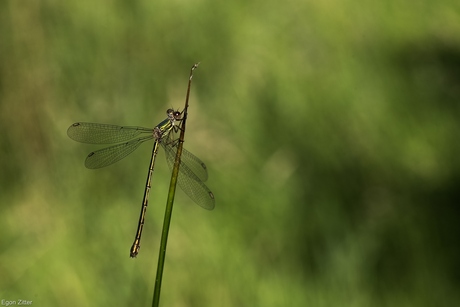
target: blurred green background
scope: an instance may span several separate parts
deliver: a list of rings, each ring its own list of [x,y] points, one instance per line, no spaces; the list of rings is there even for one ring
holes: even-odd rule
[[[185,146],[208,164],[208,185],[217,197],[215,211],[201,210],[180,189],[176,195],[160,303],[165,306],[454,306],[460,305],[460,189],[460,103],[460,2],[452,0],[407,2],[395,1],[123,1],[1,1],[0,6],[0,226],[0,301],[32,300],[35,306],[147,306],[151,304],[162,222],[170,174],[160,149],[139,258],[129,259],[129,249],[135,234],[152,144],[144,145],[125,160],[104,169],[88,170],[83,166],[86,155],[99,147],[77,143],[67,138],[66,129],[74,122],[81,121],[152,127],[165,118],[166,108],[183,108],[189,70],[193,63],[202,61],[194,75]]]

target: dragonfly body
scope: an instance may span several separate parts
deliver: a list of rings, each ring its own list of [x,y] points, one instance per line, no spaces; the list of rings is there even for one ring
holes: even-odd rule
[[[155,140],[154,145],[152,150],[152,154],[149,168],[146,183],[142,205],[141,211],[139,219],[138,226],[134,242],[130,250],[130,257],[136,257],[139,251],[140,247],[140,243],[143,227],[145,220],[145,216],[148,204],[149,197],[151,186],[151,182],[154,169],[154,165],[160,142],[165,134],[169,134],[172,128],[176,118],[174,116],[170,116],[172,110],[167,110],[168,118],[163,121],[153,129],[153,136]]]
[[[69,127],[67,133],[70,138],[78,142],[94,144],[101,144],[120,143],[90,153],[85,160],[85,167],[92,169],[101,168],[112,164],[122,159],[134,151],[144,142],[154,139],[154,143],[147,178],[139,221],[135,239],[130,251],[130,256],[134,257],[139,253],[140,243],[151,186],[155,160],[160,145],[164,148],[169,167],[172,168],[177,150],[177,141],[173,136],[181,127],[176,123],[181,121],[181,113],[168,108],[166,118],[153,129],[133,126],[122,126],[103,124],[78,122]],[[212,210],[215,205],[214,195],[204,183],[207,179],[207,170],[205,165],[202,161],[187,150],[183,149],[179,171],[178,184],[191,199],[205,209]]]

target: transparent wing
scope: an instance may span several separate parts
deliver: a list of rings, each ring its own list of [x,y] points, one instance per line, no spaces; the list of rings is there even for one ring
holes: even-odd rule
[[[106,148],[92,152],[88,155],[85,161],[85,166],[90,169],[95,169],[104,167],[112,164],[122,159],[130,154],[139,147],[140,144],[153,138],[153,135],[152,135],[137,139],[124,143],[119,144]]]
[[[188,169],[194,174],[203,182],[207,181],[208,177],[207,168],[204,162],[203,162],[197,157],[188,151],[184,148],[182,148],[181,163],[187,165]],[[171,141],[170,139],[171,133],[168,138],[161,143],[167,152],[166,156],[168,165],[172,166],[174,163],[177,150],[177,141]]]
[[[214,209],[215,205],[215,197],[208,187],[203,183],[207,178],[207,170],[205,165],[202,161],[192,154],[184,149],[182,150],[181,162],[179,170],[178,181],[177,181],[182,190],[196,203],[203,208],[210,210]],[[167,160],[169,168],[172,169],[174,164],[177,149],[176,146],[162,142],[162,145],[165,150]]]
[[[120,126],[114,125],[93,123],[77,122],[70,126],[67,131],[68,136],[73,140],[84,143],[97,144],[107,144],[127,141],[143,133],[148,133],[153,134],[153,129],[131,126]]]

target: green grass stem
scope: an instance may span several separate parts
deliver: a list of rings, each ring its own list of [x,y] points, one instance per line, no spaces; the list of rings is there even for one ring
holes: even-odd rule
[[[192,66],[190,74],[184,110],[183,111],[183,118],[181,124],[181,129],[179,141],[174,165],[171,178],[166,207],[162,231],[157,270],[152,306],[157,307],[159,304],[162,280],[164,265],[166,254],[167,243],[171,219],[176,188],[183,145],[185,134],[188,105],[191,83],[193,75],[193,71],[199,64],[198,62]]]

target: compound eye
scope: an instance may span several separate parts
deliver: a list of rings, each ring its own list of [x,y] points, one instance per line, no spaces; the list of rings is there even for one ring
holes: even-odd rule
[[[177,111],[174,111],[174,117],[176,118],[180,118],[181,116],[181,112]]]
[[[165,112],[169,115],[169,114],[173,114],[176,115],[174,113],[176,112],[172,109],[169,109]]]

